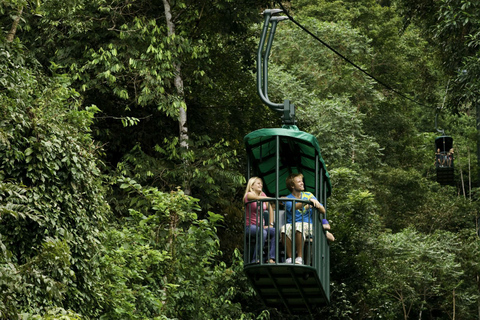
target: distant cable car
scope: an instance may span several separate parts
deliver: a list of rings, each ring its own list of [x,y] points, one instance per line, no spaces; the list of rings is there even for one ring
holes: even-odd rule
[[[330,250],[325,231],[321,222],[327,218],[327,198],[331,192],[331,183],[317,140],[313,135],[301,131],[296,127],[294,106],[286,99],[283,104],[272,103],[268,97],[268,59],[277,23],[288,18],[283,16],[271,16],[283,10],[274,9],[264,11],[265,20],[258,49],[257,70],[257,86],[259,95],[263,102],[282,115],[283,128],[266,128],[257,130],[245,136],[244,140],[248,157],[247,168],[247,182],[253,175],[260,178],[264,181],[263,189],[269,198],[246,203],[245,226],[246,228],[249,203],[256,202],[257,233],[246,235],[244,245],[244,271],[265,306],[283,308],[291,314],[313,312],[316,307],[330,303]],[[285,222],[285,205],[289,200],[294,208],[296,203],[309,203],[305,200],[285,198],[290,193],[286,186],[286,178],[291,173],[301,173],[304,177],[305,191],[311,192],[323,205],[326,211],[324,215],[316,209],[312,208],[312,231],[302,240],[302,254],[304,259],[302,264],[295,264],[295,257],[299,254],[294,250],[291,262],[287,262],[287,257],[281,241],[281,229]],[[263,204],[268,202],[274,205],[274,221],[268,221],[263,215]],[[275,238],[263,239],[263,229],[271,224],[275,227]],[[267,258],[270,241],[275,241],[275,262],[270,264]],[[265,51],[263,49],[270,23],[271,27]],[[292,231],[292,247],[296,248],[295,237]]]
[[[454,172],[454,158],[453,137],[445,135],[445,130],[437,128],[438,111],[435,116],[435,125],[437,132],[443,134],[435,139],[435,165],[437,176],[437,182],[443,185],[455,185]]]
[[[443,135],[435,138],[435,164],[437,176],[437,182],[443,185],[454,185],[455,182],[454,177],[454,159],[453,138],[449,136]]]

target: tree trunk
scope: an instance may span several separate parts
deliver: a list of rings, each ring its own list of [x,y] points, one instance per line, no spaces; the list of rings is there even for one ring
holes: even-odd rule
[[[455,289],[453,289],[453,311],[452,320],[455,320],[455,314],[456,304],[455,293]]]
[[[477,303],[477,309],[479,320],[480,318],[480,298],[476,299],[478,300]]]
[[[464,180],[463,175],[463,171],[460,165],[459,158],[458,156],[457,159],[457,166],[458,166],[460,170],[461,184],[464,197],[464,199],[468,198],[466,196]]]
[[[469,148],[467,146],[468,154],[468,172],[469,190],[469,196],[470,202],[472,199],[472,194],[471,189],[472,191],[471,184],[471,157]]]
[[[183,80],[181,76],[181,67],[180,63],[174,63],[174,67],[176,71],[174,82],[177,93],[181,98],[183,103],[180,107],[179,114],[179,139],[181,148],[188,149],[188,136],[187,117],[187,113],[185,107],[186,105],[184,95],[184,89]],[[164,7],[166,20],[168,31],[168,36],[175,35],[175,24],[172,19],[171,8],[169,0],[163,0]],[[184,193],[190,196],[191,192],[188,181],[184,181]]]
[[[12,26],[6,37],[6,41],[8,42],[12,42],[15,36],[19,22],[20,21],[23,10],[23,6],[21,7],[20,7],[17,15],[14,20],[12,24]]]
[[[423,297],[420,308],[419,315],[418,319],[421,320],[422,320],[423,312],[424,307],[426,299],[426,290],[424,289],[423,293]]]
[[[477,284],[477,289],[480,293],[480,276],[478,273],[476,278]],[[480,320],[480,298],[478,298],[477,301],[477,307],[478,317]]]
[[[355,163],[356,154],[355,145],[355,135],[352,135],[352,153],[351,157],[352,163]]]
[[[407,320],[408,318],[408,313],[406,308],[405,301],[402,294],[400,294],[399,297],[400,297],[399,300],[401,301],[403,313],[404,315],[404,320]]]
[[[476,103],[476,117],[477,137],[477,165],[480,166],[480,103],[478,100]],[[477,177],[477,183],[480,182],[480,170],[478,170]]]

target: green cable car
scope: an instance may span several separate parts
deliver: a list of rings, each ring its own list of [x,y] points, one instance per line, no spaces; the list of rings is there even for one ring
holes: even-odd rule
[[[454,161],[453,142],[453,138],[444,134],[435,139],[435,164],[437,176],[437,182],[443,185],[455,185],[454,172]]]
[[[437,177],[437,182],[442,185],[455,185],[454,168],[454,157],[453,138],[445,134],[445,130],[438,128],[437,124],[438,116],[438,111],[435,115],[435,130],[442,134],[435,139],[435,165]]]
[[[299,130],[295,124],[295,106],[286,99],[283,104],[272,103],[268,97],[268,59],[277,23],[288,18],[284,16],[273,16],[283,10],[274,9],[264,11],[265,20],[258,49],[257,70],[257,87],[259,96],[265,104],[282,115],[283,127],[259,129],[245,136],[244,140],[248,157],[247,164],[247,181],[254,176],[263,179],[263,189],[268,198],[250,201],[245,204],[245,231],[250,224],[255,224],[255,234],[245,232],[244,253],[244,270],[253,287],[266,306],[286,309],[290,314],[307,313],[313,314],[314,308],[330,303],[330,249],[323,223],[327,217],[327,198],[331,193],[331,182],[324,161],[321,155],[319,143],[313,135]],[[325,213],[313,207],[307,211],[311,223],[302,223],[300,253],[295,230],[287,231],[288,219],[286,212],[289,204],[292,216],[290,224],[295,225],[297,221],[293,212],[300,202],[304,208],[310,201],[287,198],[290,193],[286,185],[286,178],[292,173],[299,173],[303,175],[305,191],[310,192],[323,205]],[[290,253],[292,257],[287,257],[283,238],[289,236],[290,231],[291,247],[298,249]],[[264,212],[268,203],[273,207],[273,221],[270,221],[271,215]],[[304,257],[301,263],[296,263],[297,257]],[[268,27],[271,26],[267,42]],[[253,215],[249,206],[255,210]],[[257,220],[252,223],[252,216]]]
[[[282,308],[293,314],[305,312],[312,313],[315,308],[330,303],[330,252],[325,230],[322,227],[322,220],[327,218],[315,209],[313,215],[313,230],[310,236],[306,238],[303,247],[304,264],[287,263],[280,232],[285,220],[284,203],[293,200],[284,198],[290,193],[286,188],[285,179],[291,173],[302,173],[304,177],[305,190],[311,192],[323,205],[327,209],[326,201],[331,191],[330,179],[320,152],[320,147],[315,137],[299,130],[296,126],[284,126],[283,128],[267,129],[260,129],[249,134],[244,138],[248,156],[248,180],[252,175],[261,178],[264,182],[264,190],[269,198],[261,201],[257,208],[262,208],[261,202],[269,202],[275,205],[274,216],[275,236],[273,240],[263,238],[260,232],[252,237],[245,236],[244,265],[244,270],[252,285],[266,306]],[[267,263],[267,250],[258,250],[258,260],[252,261],[252,253],[255,249],[256,243],[265,243],[264,249],[270,247],[270,241],[275,241],[275,263]],[[270,224],[262,217],[259,221],[259,231]],[[296,237],[291,237],[294,242]],[[294,257],[299,253],[293,253]]]

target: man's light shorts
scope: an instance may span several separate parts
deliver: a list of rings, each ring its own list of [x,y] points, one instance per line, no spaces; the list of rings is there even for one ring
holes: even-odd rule
[[[313,233],[313,226],[311,223],[305,222],[299,222],[295,223],[296,230],[297,232],[301,232],[303,236],[303,240],[305,241],[306,236],[314,234]],[[287,237],[291,239],[292,238],[292,234],[293,228],[292,224],[287,224],[281,227],[281,233],[286,233]]]

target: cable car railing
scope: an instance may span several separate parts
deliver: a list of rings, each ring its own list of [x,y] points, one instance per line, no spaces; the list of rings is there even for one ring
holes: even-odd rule
[[[321,220],[324,219],[324,214],[314,207],[307,209],[309,212],[303,214],[311,223],[306,222],[303,220],[298,222],[296,216],[293,212],[291,223],[287,223],[286,218],[285,203],[291,202],[294,209],[297,203],[311,204],[306,200],[287,198],[265,198],[261,200],[253,200],[245,203],[245,216],[244,218],[245,230],[249,230],[250,225],[256,225],[254,232],[249,231],[245,233],[244,254],[244,261],[245,265],[260,265],[271,264],[270,259],[274,260],[274,264],[286,263],[295,264],[295,259],[299,256],[303,258],[303,265],[312,267],[320,271],[322,257],[320,256],[322,244],[322,237],[326,241],[325,231],[322,226]],[[287,262],[287,255],[285,239],[282,239],[282,233],[290,238],[292,250],[291,261]],[[268,204],[273,205],[274,217],[273,225],[270,225],[268,209],[264,210],[264,204]],[[295,250],[298,241],[295,232],[301,232],[303,241],[301,254]],[[272,241],[274,241],[274,254],[269,254],[272,247]],[[256,203],[256,212],[252,212],[252,203]],[[291,231],[287,233],[287,224],[292,224]],[[301,223],[300,228],[295,228],[296,223]],[[254,217],[254,222],[250,217]]]

